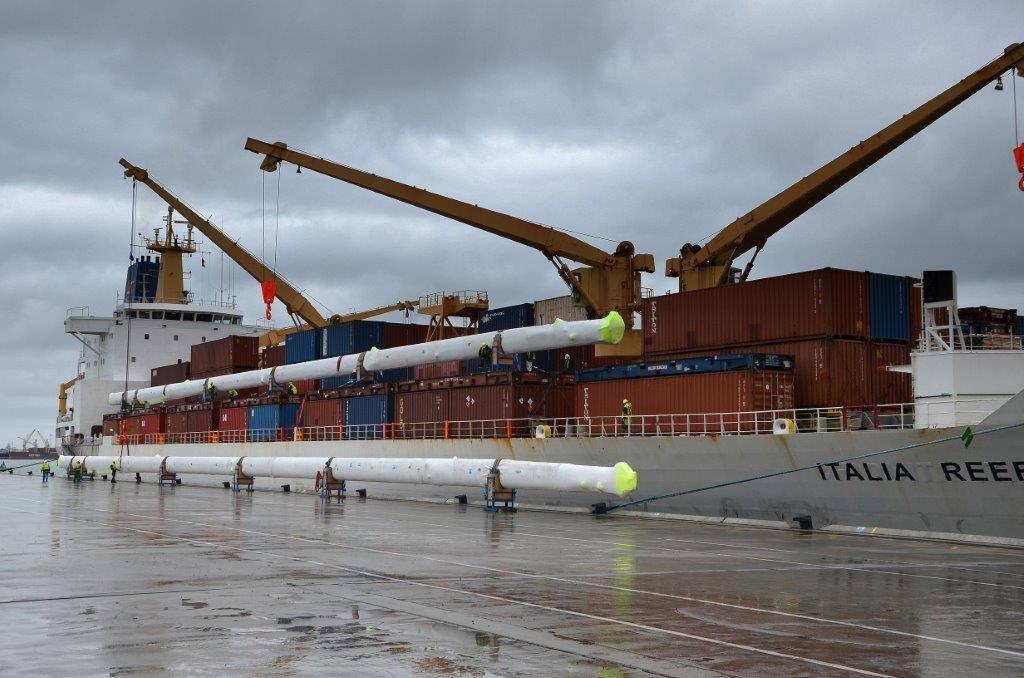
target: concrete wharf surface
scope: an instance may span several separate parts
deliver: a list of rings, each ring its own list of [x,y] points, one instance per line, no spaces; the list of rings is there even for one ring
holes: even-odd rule
[[[484,513],[479,507],[355,498],[329,503],[309,494],[241,493],[212,488],[54,479],[0,474],[2,591],[0,599],[0,675],[130,675],[135,674],[453,676],[675,676],[1024,675],[1024,551],[1005,548],[555,512]]]

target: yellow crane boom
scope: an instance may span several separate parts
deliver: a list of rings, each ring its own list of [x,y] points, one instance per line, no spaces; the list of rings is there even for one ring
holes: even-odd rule
[[[58,414],[62,417],[66,415],[67,411],[67,406],[68,390],[78,381],[84,378],[84,374],[80,374],[75,377],[61,384],[59,388],[58,399]]]
[[[250,275],[260,282],[267,280],[272,273],[265,263],[260,260],[214,225],[153,179],[146,170],[133,165],[122,157],[119,162],[125,169],[125,176],[144,184],[174,209]],[[289,314],[300,317],[306,324],[315,327],[324,327],[336,319],[325,319],[307,298],[285,279],[280,274],[276,274],[277,289],[276,296],[285,306]]]
[[[619,310],[627,324],[631,327],[633,314],[641,305],[640,273],[654,271],[653,255],[636,253],[633,244],[627,241],[621,242],[612,254],[556,229],[435,193],[288,148],[283,142],[270,143],[250,138],[245,143],[245,149],[265,156],[260,168],[266,171],[275,171],[282,160],[466,224],[538,250],[554,264],[559,274],[591,316],[603,315],[612,310]],[[584,264],[585,268],[570,271],[563,258]]]
[[[1016,67],[1019,75],[1024,76],[1024,45],[1014,43],[1005,49],[1003,54],[909,113],[739,218],[727,226],[703,246],[688,243],[681,248],[679,257],[667,260],[666,275],[679,278],[680,291],[696,290],[727,283],[734,259],[754,248],[755,258],[767,239],[871,166],[1007,71]],[[744,280],[753,262],[752,258],[743,274]]]
[[[331,319],[337,322],[346,322],[370,318],[394,311],[412,311],[420,304],[418,300],[398,301],[394,304],[363,311],[337,316]],[[272,330],[260,336],[259,344],[262,349],[278,345],[289,335],[293,333],[310,329],[309,325],[303,324],[293,327]]]

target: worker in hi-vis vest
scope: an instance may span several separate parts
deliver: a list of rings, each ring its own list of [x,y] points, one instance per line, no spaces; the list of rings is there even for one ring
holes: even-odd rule
[[[624,433],[629,434],[633,415],[633,404],[627,399],[623,399],[622,404],[622,416],[621,420],[622,426],[622,430]]]
[[[491,365],[492,349],[486,342],[482,342],[478,354],[480,365],[480,371],[483,373],[487,373]]]
[[[73,482],[77,483],[82,480],[82,461],[78,459],[75,459],[72,465]]]
[[[42,476],[42,484],[48,484],[48,478],[51,473],[51,467],[48,460],[42,463],[40,469]]]
[[[116,475],[118,468],[117,460],[113,459],[109,466],[110,474],[112,483],[116,483]]]

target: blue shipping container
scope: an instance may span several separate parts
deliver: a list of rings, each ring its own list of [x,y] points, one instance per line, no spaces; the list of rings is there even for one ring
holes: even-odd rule
[[[321,357],[330,357],[360,353],[382,345],[384,323],[379,321],[369,321],[361,320],[332,325],[322,329]]]
[[[534,322],[534,306],[531,302],[502,308],[492,309],[480,316],[478,323],[478,329],[480,333],[505,330],[522,327],[532,326]]]
[[[384,434],[384,425],[390,421],[392,400],[389,394],[374,395],[346,398],[344,405],[344,418],[346,430],[345,434],[347,439],[375,439],[382,438]]]
[[[286,337],[285,348],[285,358],[286,364],[292,364],[320,359],[320,345],[321,329],[311,329],[293,333]]]
[[[766,354],[735,354],[681,359],[581,369],[577,375],[577,381],[585,382],[644,377],[650,377],[686,373],[722,372],[753,369],[762,370],[790,371],[794,370],[794,357],[786,355]]]
[[[286,404],[273,404],[257,405],[249,407],[249,436],[251,441],[262,441],[269,442],[277,440],[277,429],[285,429],[282,436],[286,439],[290,439],[292,435],[291,430],[295,427],[299,404],[284,403]]]
[[[869,302],[870,306],[869,325],[870,336],[873,340],[896,342],[909,342],[911,329],[910,306],[910,288],[908,278],[901,276],[869,273]]]
[[[489,372],[506,372],[525,373],[530,372],[545,373],[551,371],[555,361],[555,351],[539,351],[535,353],[533,361],[527,360],[526,354],[514,354],[512,364],[495,364],[490,367]],[[481,373],[479,357],[467,361],[467,374],[477,374]]]

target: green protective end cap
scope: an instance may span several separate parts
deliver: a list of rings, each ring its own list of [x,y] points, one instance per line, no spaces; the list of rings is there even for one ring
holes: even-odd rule
[[[600,327],[600,336],[603,342],[614,344],[619,344],[623,337],[625,332],[625,324],[620,314],[615,311],[611,311],[602,321]]]
[[[637,474],[627,462],[619,462],[614,465],[615,494],[622,496],[634,491],[637,487]]]
[[[378,349],[376,346],[372,346],[370,350],[370,352],[374,352],[379,350]]]

